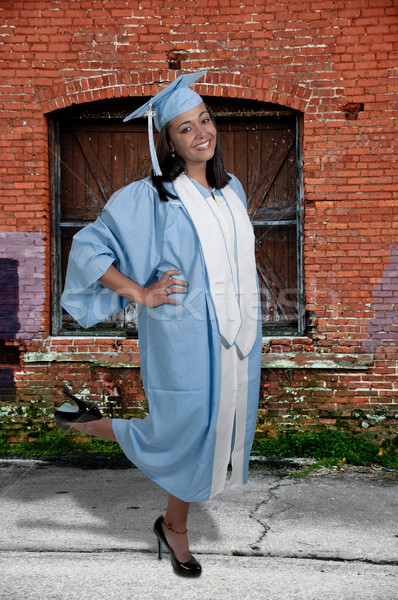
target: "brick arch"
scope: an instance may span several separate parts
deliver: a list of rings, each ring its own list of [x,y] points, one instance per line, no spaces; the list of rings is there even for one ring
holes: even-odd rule
[[[101,100],[132,96],[150,96],[156,94],[170,78],[171,71],[159,72],[133,73],[127,72],[98,75],[60,84],[38,91],[38,95],[42,105],[44,114],[76,104],[81,104]],[[198,82],[194,87],[201,95],[247,99],[273,103],[305,112],[313,92],[307,87],[291,82],[286,79],[226,72],[207,72],[205,84]]]
[[[274,78],[266,76],[260,77],[238,73],[223,73],[215,72],[206,74],[206,83],[198,83],[194,88],[202,95],[247,99],[272,103],[284,106],[305,112],[312,95],[312,91],[307,88],[280,78]]]

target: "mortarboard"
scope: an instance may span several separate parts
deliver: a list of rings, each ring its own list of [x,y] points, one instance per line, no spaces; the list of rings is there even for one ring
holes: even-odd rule
[[[153,133],[153,121],[154,119],[156,129],[160,132],[164,125],[173,118],[197,106],[203,102],[202,98],[189,87],[194,82],[205,75],[206,71],[203,72],[183,74],[178,77],[165,88],[139,108],[124,119],[124,123],[132,119],[147,116],[148,118],[148,131],[150,151],[154,174],[161,176],[162,174],[158,162],[154,144]]]

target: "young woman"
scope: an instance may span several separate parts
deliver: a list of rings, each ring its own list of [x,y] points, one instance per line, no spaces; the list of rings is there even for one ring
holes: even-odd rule
[[[254,236],[245,206],[245,194],[239,181],[225,171],[214,118],[202,98],[188,86],[205,73],[181,76],[127,119],[148,115],[153,170],[151,177],[132,183],[113,195],[96,221],[75,234],[69,260],[65,288],[60,304],[84,327],[89,327],[124,308],[132,301],[139,305],[138,327],[142,378],[151,413],[144,419],[104,419],[95,405],[77,400],[79,409],[65,403],[55,414],[56,423],[65,430],[72,426],[83,432],[117,441],[130,460],[168,493],[167,513],[155,522],[154,531],[158,539],[160,558],[162,541],[168,547],[175,572],[187,576],[200,576],[201,566],[189,551],[186,527],[189,503],[206,501],[225,488],[228,465],[233,464],[228,484],[232,487],[247,482],[249,458],[256,422],[260,374],[261,340],[258,291],[254,254]],[[161,134],[156,155],[153,148],[152,119]]]

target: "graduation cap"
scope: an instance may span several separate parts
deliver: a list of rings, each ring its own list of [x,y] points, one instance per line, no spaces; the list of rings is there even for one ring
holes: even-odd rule
[[[203,102],[202,98],[189,87],[194,82],[205,75],[207,71],[202,72],[183,74],[178,77],[164,89],[139,108],[124,119],[125,122],[135,118],[144,117],[148,117],[148,134],[150,151],[154,174],[160,176],[162,175],[158,162],[154,144],[153,133],[153,120],[156,128],[160,132],[166,123],[175,117],[197,106]]]

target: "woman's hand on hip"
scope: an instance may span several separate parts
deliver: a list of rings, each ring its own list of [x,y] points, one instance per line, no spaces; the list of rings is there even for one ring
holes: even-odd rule
[[[157,307],[165,304],[180,305],[179,301],[169,296],[172,294],[186,294],[188,285],[189,285],[186,281],[173,277],[176,275],[181,275],[180,270],[169,270],[164,273],[161,279],[157,280],[149,286],[143,289],[143,297],[140,304],[149,308]]]

